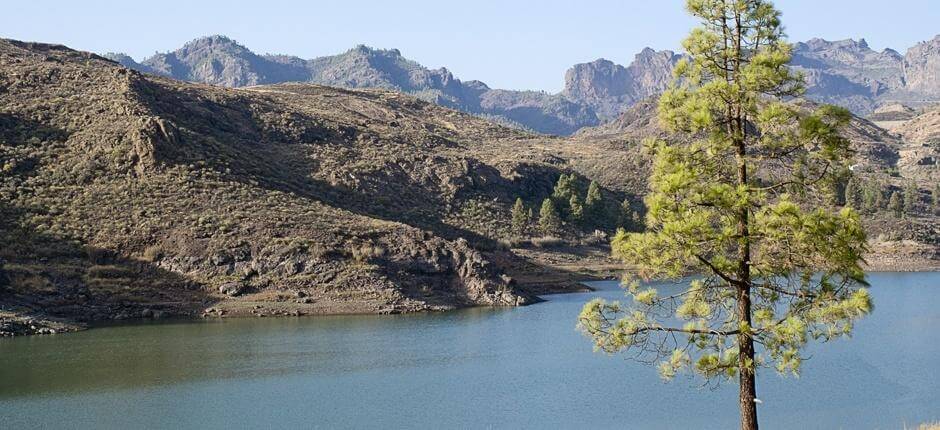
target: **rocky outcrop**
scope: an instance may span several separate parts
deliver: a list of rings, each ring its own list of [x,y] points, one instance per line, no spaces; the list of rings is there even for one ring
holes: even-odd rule
[[[646,47],[627,68],[601,58],[593,62],[575,65],[566,72],[564,95],[570,99],[579,101],[592,107],[602,121],[608,121],[614,118],[625,109],[638,101],[663,91],[672,79],[672,69],[681,57],[670,51],[655,51]]]
[[[175,146],[179,143],[178,132],[175,125],[161,118],[152,116],[144,116],[139,118],[137,127],[130,129],[127,137],[133,146],[132,164],[137,174],[142,175],[156,167],[160,156],[169,151],[173,151]]]
[[[192,40],[176,51],[157,54],[143,61],[142,65],[154,73],[177,79],[231,87],[237,87],[304,79],[306,75],[303,68],[284,62],[273,62],[259,56],[233,40],[223,36],[210,36]]]
[[[940,34],[934,39],[920,43],[908,50],[903,59],[903,72],[906,85],[905,89],[913,93],[922,94],[931,98],[936,102],[940,97]]]
[[[506,125],[549,134],[571,134],[582,128],[613,120],[634,103],[661,92],[672,79],[672,69],[682,56],[671,51],[658,51],[648,48],[638,53],[630,65],[622,66],[605,59],[575,65],[566,72],[564,89],[560,94],[492,89],[480,81],[461,81],[445,68],[429,69],[404,57],[398,49],[374,49],[361,45],[340,54],[308,60],[286,55],[258,55],[224,35],[194,39],[176,51],[158,54],[139,63],[124,54],[106,54],[109,58],[129,68],[183,80],[235,87],[284,82],[309,82],[348,88],[380,88],[401,91],[444,106],[479,115]],[[808,86],[807,96],[815,101],[841,105],[865,116],[884,104],[900,101],[916,107],[940,98],[940,41],[939,37],[913,47],[904,56],[893,50],[873,51],[864,39],[829,41],[818,38],[795,44],[792,66],[806,75]]]

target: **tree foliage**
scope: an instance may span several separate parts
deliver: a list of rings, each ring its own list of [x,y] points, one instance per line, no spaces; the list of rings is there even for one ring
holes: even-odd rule
[[[638,225],[640,217],[633,208],[629,199],[624,199],[619,208],[617,222],[618,228],[627,231],[641,231],[643,227]]]
[[[845,187],[845,205],[858,211],[862,210],[863,202],[862,191],[859,186],[858,179],[854,178],[849,179]]]
[[[577,195],[576,176],[573,174],[561,174],[553,190],[552,197],[558,204],[567,204],[567,203],[573,195]]]
[[[568,204],[568,220],[574,223],[578,224],[583,222],[585,217],[584,211],[585,213],[584,207],[579,198],[577,194],[573,194],[569,199]]]
[[[600,186],[596,181],[592,180],[588,188],[584,203],[586,217],[592,222],[596,224],[600,224],[605,216],[604,210],[603,197],[601,191]]]
[[[932,211],[936,214],[940,214],[940,184],[936,184],[931,192],[931,201]]]
[[[612,243],[615,255],[637,268],[639,278],[686,282],[682,290],[665,292],[628,277],[624,283],[630,303],[595,300],[584,305],[578,325],[593,340],[596,348],[609,353],[629,351],[642,361],[658,362],[661,375],[667,379],[684,370],[709,378],[739,377],[742,428],[757,428],[754,375],[761,366],[772,366],[782,373],[799,374],[803,346],[811,339],[828,340],[851,332],[854,320],[870,312],[872,305],[861,264],[867,241],[857,213],[849,207],[838,211],[801,205],[795,195],[823,198],[851,159],[850,142],[838,133],[851,119],[846,109],[824,105],[812,110],[785,100],[801,95],[804,81],[788,67],[792,47],[784,41],[778,12],[768,0],[687,0],[687,10],[702,22],[682,44],[689,56],[675,67],[676,81],[660,98],[659,120],[668,131],[696,137],[687,143],[647,142],[655,157],[646,204],[646,233],[618,232]]]
[[[888,208],[891,213],[897,218],[902,218],[904,214],[904,207],[900,193],[896,191],[892,192],[888,201]]]
[[[916,186],[913,182],[909,182],[904,188],[903,197],[903,212],[908,215],[912,215],[916,212],[916,208],[918,199],[918,190]]]
[[[512,228],[513,234],[519,236],[524,235],[530,222],[530,211],[527,210],[521,198],[517,198],[512,208],[511,214]]]
[[[542,203],[539,214],[539,228],[543,234],[549,235],[558,233],[561,228],[561,219],[551,198],[545,198]]]

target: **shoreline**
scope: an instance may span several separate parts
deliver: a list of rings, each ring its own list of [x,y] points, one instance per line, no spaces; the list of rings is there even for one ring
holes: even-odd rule
[[[21,312],[11,309],[0,309],[0,338],[67,333],[96,328],[151,323],[160,321],[195,322],[216,319],[239,318],[264,318],[415,314],[444,312],[475,307],[500,307],[496,306],[467,305],[460,303],[435,303],[407,298],[390,303],[385,301],[363,299],[341,300],[290,296],[283,292],[271,291],[247,296],[225,298],[204,308],[201,312],[170,314],[157,310],[138,316],[116,316],[111,319],[88,321],[73,321],[36,312]],[[593,291],[585,282],[593,281],[616,280],[626,268],[609,257],[609,251],[603,247],[566,247],[555,249],[516,249],[512,251],[532,263],[523,267],[505,267],[505,272],[514,279],[519,288],[537,297]],[[873,256],[865,269],[871,273],[889,273],[940,272],[940,261],[928,258],[898,255],[887,256],[880,253]]]

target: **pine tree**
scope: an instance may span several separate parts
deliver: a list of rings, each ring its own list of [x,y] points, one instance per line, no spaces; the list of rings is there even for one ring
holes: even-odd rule
[[[824,105],[811,111],[785,101],[802,93],[804,82],[788,67],[793,47],[784,42],[779,12],[764,0],[687,0],[687,9],[703,23],[682,44],[688,56],[675,66],[676,81],[659,99],[659,120],[665,130],[699,138],[647,143],[654,156],[644,233],[618,232],[612,244],[615,255],[637,268],[641,278],[689,282],[686,291],[661,295],[655,286],[641,287],[638,280],[626,282],[629,305],[597,299],[584,305],[578,324],[600,350],[611,353],[625,350],[643,362],[658,361],[661,375],[669,379],[681,371],[692,371],[707,378],[737,378],[742,430],[758,429],[755,376],[761,366],[774,365],[778,372],[798,373],[802,359],[801,350],[810,339],[825,340],[850,333],[854,320],[870,312],[871,301],[860,262],[868,244],[858,214],[851,209],[806,208],[793,202],[786,188],[794,187],[814,198],[824,197],[812,185],[824,182],[849,163],[850,143],[838,133],[852,118],[846,109]],[[802,159],[802,172],[791,169],[795,159]],[[687,273],[699,273],[690,282]]]
[[[847,206],[857,210],[862,210],[862,192],[858,184],[858,180],[853,177],[847,183],[845,187],[845,202]]]
[[[934,214],[940,214],[940,184],[937,184],[932,191],[932,210]]]
[[[825,181],[826,195],[830,205],[835,206],[842,206],[847,205],[847,199],[846,192],[847,184],[851,176],[851,172],[848,168],[843,166],[841,169],[836,169],[828,180]]]
[[[875,200],[875,205],[877,210],[886,209],[888,206],[888,202],[886,198],[886,191],[883,186],[879,184],[880,185],[876,185]]]
[[[550,235],[558,233],[561,227],[561,219],[555,206],[551,199],[546,198],[542,203],[539,215],[539,228],[543,234]]]
[[[878,194],[881,192],[870,182],[866,182],[863,187],[863,194],[862,192],[863,199],[862,206],[864,211],[870,213],[875,213],[879,210],[878,203]]]
[[[590,184],[586,195],[584,204],[587,217],[590,221],[596,225],[602,223],[603,213],[603,205],[602,196],[599,184],[596,181],[592,180]]]
[[[561,174],[553,190],[552,198],[559,204],[567,204],[571,196],[577,194],[576,186],[575,184],[576,178],[574,174],[566,175],[568,174]]]
[[[578,197],[576,193],[570,197],[568,207],[568,220],[573,223],[577,224],[582,222],[584,219],[584,210],[583,206]]]
[[[629,199],[624,199],[620,207],[620,211],[618,215],[617,222],[618,227],[626,231],[635,231],[635,224],[634,222],[636,214],[632,207]]]
[[[895,215],[896,218],[901,218],[904,213],[904,208],[901,197],[899,192],[896,191],[892,192],[888,201],[888,210]]]
[[[511,212],[513,234],[520,236],[524,235],[530,221],[529,214],[521,198],[517,198]]]
[[[903,210],[904,214],[908,216],[912,216],[916,212],[916,208],[918,197],[918,190],[916,186],[913,182],[909,182],[904,189],[903,196]]]

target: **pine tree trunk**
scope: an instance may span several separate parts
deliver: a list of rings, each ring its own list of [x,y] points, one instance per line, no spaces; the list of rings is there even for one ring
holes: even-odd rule
[[[737,340],[739,351],[738,363],[739,367],[739,398],[742,430],[757,430],[758,426],[756,406],[755,353],[753,338],[749,330],[752,325],[751,315],[750,276],[750,249],[749,208],[743,207],[738,215],[739,253],[738,280],[737,315],[739,323],[747,327],[749,331],[738,333]],[[748,181],[745,139],[736,139],[739,184],[746,185]],[[744,121],[739,114],[735,122],[739,129],[743,131]]]
[[[738,333],[739,357],[738,361],[739,367],[739,401],[742,430],[758,430],[756,403],[756,388],[754,359],[755,355],[753,339],[748,333]],[[750,293],[749,288],[741,288],[738,303],[738,313],[743,316],[740,320],[750,322]]]
[[[739,253],[737,314],[739,323],[747,327],[749,331],[739,333],[737,341],[739,349],[739,402],[742,430],[758,430],[758,425],[756,405],[755,354],[753,338],[749,330],[751,326],[750,267],[750,245],[749,208],[746,204],[738,215]],[[746,154],[747,138],[746,117],[739,103],[731,103],[729,128],[736,147],[736,157],[738,165],[738,185],[748,186],[748,172]],[[739,84],[739,73],[742,63],[742,25],[740,13],[735,10],[734,15],[735,22],[734,33],[731,40],[735,54],[733,60],[732,83]]]

